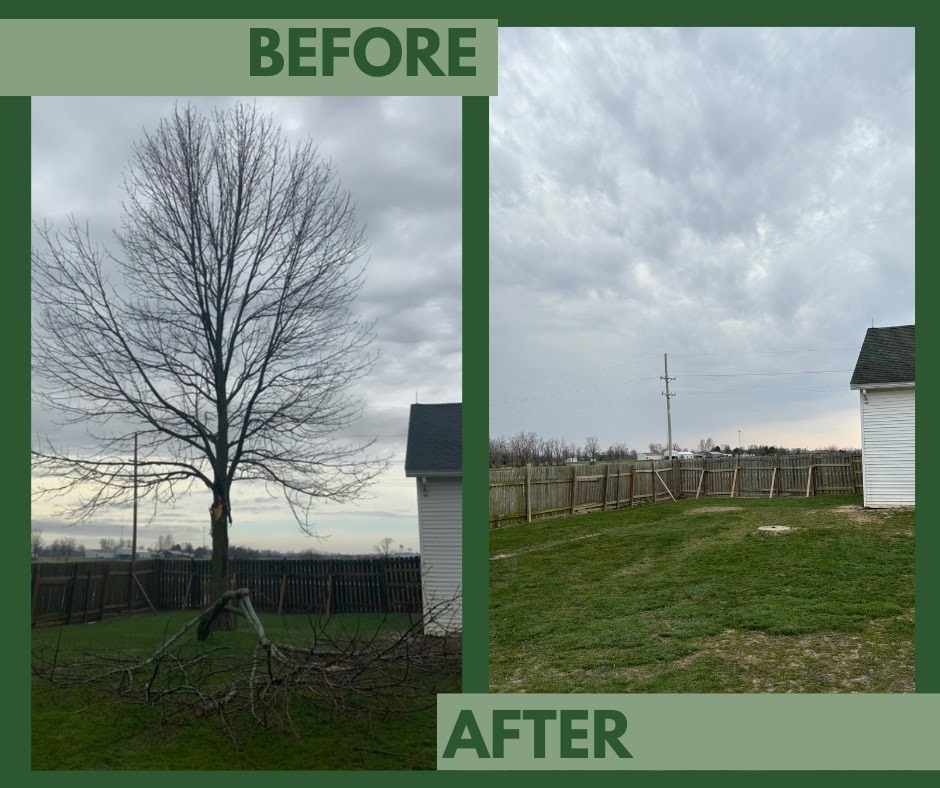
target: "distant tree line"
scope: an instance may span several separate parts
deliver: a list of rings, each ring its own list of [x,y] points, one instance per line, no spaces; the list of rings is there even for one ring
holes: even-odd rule
[[[489,438],[489,467],[519,467],[527,464],[540,465],[557,465],[572,462],[616,461],[642,459],[641,453],[624,443],[615,443],[602,450],[597,436],[590,436],[581,444],[572,443],[564,439],[544,438],[535,433],[523,431],[513,436]],[[788,448],[780,446],[753,443],[745,447],[736,447],[708,438],[701,438],[695,446],[690,449],[673,442],[672,451],[691,451],[698,455],[737,455],[760,456],[799,454],[814,451],[824,452],[857,451],[832,445],[811,450],[804,448]],[[648,453],[665,455],[668,451],[664,444],[657,442],[649,442]]]
[[[569,442],[565,439],[551,438],[543,438],[532,432],[521,432],[514,436],[491,438],[489,442],[489,467],[520,466],[530,463],[547,465],[564,464],[570,461],[579,460],[585,461],[638,459],[638,452],[623,443],[612,444],[605,449],[601,449],[598,438],[590,435],[582,445]]]
[[[122,549],[129,550],[131,546],[131,539],[120,539],[102,538],[98,540],[98,547],[90,549],[72,536],[60,537],[50,542],[44,537],[41,530],[34,530],[32,534],[31,549],[33,559],[45,558],[66,561],[79,558],[89,558],[94,555],[92,551],[117,552]],[[212,549],[207,547],[195,547],[192,542],[177,542],[171,534],[164,534],[148,547],[138,542],[138,550],[148,550],[152,556],[212,558]],[[305,550],[283,550],[261,549],[236,545],[229,545],[228,553],[230,557],[246,559],[255,558],[314,558],[323,554],[309,547]],[[389,536],[374,547],[377,553],[388,556],[403,552],[405,548]]]
[[[32,531],[31,550],[33,558],[45,557],[66,559],[84,557],[86,550],[85,545],[78,543],[74,537],[67,537],[57,538],[48,544],[44,538],[41,531]]]

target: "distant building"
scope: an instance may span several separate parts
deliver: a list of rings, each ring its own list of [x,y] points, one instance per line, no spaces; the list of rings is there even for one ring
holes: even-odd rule
[[[194,558],[193,553],[179,550],[165,550],[158,554],[161,557],[169,559],[190,559]]]
[[[130,560],[131,558],[132,551],[131,547],[119,547],[116,551],[115,558],[122,560]],[[136,552],[136,556],[137,560],[146,560],[153,557],[151,551],[139,547]]]
[[[460,631],[462,626],[461,582],[462,576],[462,427],[460,403],[440,404],[411,404],[405,464],[405,475],[416,479],[423,598],[425,613],[429,618],[424,631],[429,634],[443,634]]]
[[[864,507],[879,508],[915,505],[915,329],[914,325],[868,328],[850,383],[851,389],[859,391],[860,400],[864,498]]]

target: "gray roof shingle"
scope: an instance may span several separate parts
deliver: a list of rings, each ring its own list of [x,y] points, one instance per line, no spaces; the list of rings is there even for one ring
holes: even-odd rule
[[[406,476],[429,475],[460,475],[462,468],[462,414],[461,403],[446,403],[442,404],[411,404],[405,465]]]
[[[857,386],[896,383],[912,383],[915,379],[915,325],[868,328],[851,380],[850,386]]]

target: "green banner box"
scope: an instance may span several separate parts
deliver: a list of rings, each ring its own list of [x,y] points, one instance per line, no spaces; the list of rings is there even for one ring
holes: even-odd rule
[[[437,732],[438,770],[930,770],[940,768],[937,734],[940,729],[940,695],[696,694],[683,695],[653,694],[595,695],[559,694],[455,694],[438,696]]]
[[[480,20],[187,20],[169,19],[35,20],[5,20],[0,29],[0,95],[390,95],[489,96],[497,92],[497,20]]]

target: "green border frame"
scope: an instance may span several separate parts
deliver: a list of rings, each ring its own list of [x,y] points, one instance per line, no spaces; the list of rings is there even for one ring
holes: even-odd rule
[[[498,18],[502,26],[641,26],[663,24],[730,26],[848,25],[909,26],[916,27],[917,134],[920,141],[938,138],[936,112],[925,84],[937,67],[937,13],[919,1],[899,0],[890,4],[821,4],[816,0],[797,0],[774,8],[739,0],[709,5],[682,0],[665,6],[614,7],[601,0],[586,0],[577,4],[524,0],[508,8],[491,0],[462,4],[445,14],[439,3],[413,0],[390,10],[388,3],[375,0],[345,3],[276,2],[266,6],[237,0],[210,12],[190,1],[170,0],[156,7],[100,2],[76,12],[75,3],[50,0],[39,9],[21,2],[4,10],[8,18],[318,18],[343,17],[382,18]],[[487,556],[485,450],[488,431],[488,185],[487,98],[464,98],[463,188],[464,286],[463,336],[465,501],[464,506],[464,679],[467,692],[487,688]],[[29,406],[25,391],[29,378],[29,199],[30,106],[28,98],[0,97],[0,153],[4,178],[0,194],[0,227],[7,251],[2,316],[10,375],[0,395],[7,414],[7,516],[14,524],[29,519],[28,469],[22,459],[29,445]],[[923,462],[917,475],[920,501],[916,545],[917,692],[940,692],[940,575],[932,565],[940,555],[940,531],[923,524],[933,522],[937,507],[927,496],[929,481]],[[0,656],[10,678],[8,725],[4,742],[11,774],[38,782],[66,779],[99,784],[128,778],[96,773],[29,773],[29,729],[20,715],[29,713],[28,659],[28,650],[13,648]],[[453,772],[439,779],[431,773],[333,772],[327,774],[283,773],[278,777],[292,783],[326,778],[341,785],[405,785],[446,779],[457,785],[478,782],[479,775]],[[917,198],[916,251],[921,261],[930,260],[934,246],[926,219],[937,201],[930,188],[937,170],[937,153],[924,142],[917,147]],[[937,331],[930,304],[932,273],[924,261],[916,272],[921,403],[927,402],[922,391],[932,391],[937,368],[926,355]],[[667,785],[676,779],[733,786],[750,785],[756,775],[770,788],[792,784],[793,772],[633,773],[629,779],[653,786]],[[28,612],[23,602],[28,572],[20,557],[25,549],[25,531],[10,542],[8,571],[0,576],[7,599],[16,600],[11,624],[15,632],[28,631]],[[929,773],[851,772],[800,772],[800,778],[815,786],[850,779],[855,786],[882,785],[886,778],[907,785],[931,785],[936,778]],[[922,406],[917,421],[918,446],[938,445],[937,416]],[[247,784],[256,774],[208,772],[185,777],[210,783]],[[591,774],[593,785],[622,784],[623,776],[614,772]],[[166,780],[164,772],[134,773],[143,784]],[[553,784],[568,783],[570,774],[541,774],[537,779]]]
[[[489,429],[488,398],[489,234],[489,99],[485,97],[464,97],[462,126],[463,140],[462,208],[463,224],[463,321],[462,325],[463,341],[463,507],[463,576],[462,580],[463,602],[463,692],[487,692],[489,683],[488,656],[489,635],[488,624],[489,535],[488,530],[488,441]]]
[[[305,2],[301,0],[277,0],[264,6],[248,0],[232,0],[222,8],[208,13],[203,6],[186,0],[168,0],[154,7],[146,5],[128,6],[115,0],[101,0],[83,5],[79,14],[76,3],[66,0],[49,0],[38,9],[23,1],[4,9],[5,18],[161,18],[165,19],[228,18],[259,19],[328,18],[497,18],[501,26],[640,26],[663,25],[704,26],[784,26],[803,25],[826,26],[913,26],[923,24],[931,15],[920,0],[896,0],[892,3],[859,2],[821,3],[816,0],[796,0],[775,6],[762,5],[744,0],[719,0],[708,4],[691,0],[676,0],[668,4],[622,4],[619,8],[603,0],[583,0],[575,4],[564,0],[517,0],[512,4],[495,0],[477,0],[446,9],[431,0],[406,0],[393,6],[382,0],[351,0],[347,2]]]

